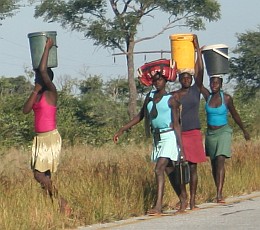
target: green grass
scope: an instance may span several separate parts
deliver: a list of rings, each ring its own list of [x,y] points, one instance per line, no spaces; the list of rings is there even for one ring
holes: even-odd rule
[[[81,226],[96,223],[102,223],[142,215],[153,205],[156,194],[156,187],[153,169],[154,165],[150,161],[151,146],[149,144],[134,146],[123,146],[111,144],[100,148],[96,148],[88,146],[79,146],[71,148],[63,148],[61,163],[57,172],[53,177],[53,181],[58,188],[60,194],[66,198],[72,208],[72,216],[68,219],[60,213],[57,201],[53,203],[47,198],[33,178],[29,165],[30,157],[30,150],[25,150],[10,149],[0,153],[1,162],[0,169],[0,229],[38,230],[43,229],[71,229]],[[260,190],[260,157],[259,153],[260,143],[258,139],[247,144],[241,140],[236,140],[233,144],[233,156],[226,164],[226,179],[224,187],[224,196],[230,196],[239,195]],[[215,190],[209,161],[198,165],[199,175],[199,181],[197,195],[197,203],[207,202],[215,198]],[[165,210],[171,207],[177,202],[177,198],[167,180],[164,201]]]

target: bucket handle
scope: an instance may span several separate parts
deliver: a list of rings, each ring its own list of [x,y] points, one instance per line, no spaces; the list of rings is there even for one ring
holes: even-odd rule
[[[223,56],[228,59],[231,58],[229,56],[224,53],[220,51],[215,48],[213,48],[213,51]]]
[[[41,35],[46,37],[46,40],[46,42],[49,37],[44,33]],[[57,48],[59,47],[55,44],[52,45]]]

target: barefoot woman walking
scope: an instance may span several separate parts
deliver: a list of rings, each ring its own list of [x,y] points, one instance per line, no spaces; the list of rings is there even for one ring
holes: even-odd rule
[[[223,79],[219,76],[210,76],[210,85],[211,93],[207,89],[203,87],[202,90],[203,95],[206,100],[205,108],[207,116],[207,128],[205,144],[206,150],[206,154],[210,157],[212,169],[212,173],[214,180],[217,192],[216,198],[218,203],[224,203],[225,201],[222,193],[225,177],[225,160],[231,157],[231,144],[232,130],[228,123],[228,111],[236,123],[240,128],[243,132],[245,139],[249,141],[250,137],[248,133],[245,129],[240,117],[235,108],[232,97],[222,91],[222,85]]]
[[[34,89],[24,105],[23,110],[23,114],[29,114],[33,109],[34,115],[34,126],[36,134],[33,141],[31,163],[31,167],[33,171],[34,177],[44,190],[48,194],[52,201],[54,197],[58,196],[61,211],[68,215],[70,210],[66,200],[57,194],[57,189],[53,186],[51,178],[52,173],[56,172],[59,162],[62,141],[59,133],[57,129],[56,119],[57,107],[57,91],[55,86],[52,81],[53,79],[53,73],[51,69],[47,67],[49,51],[53,45],[53,40],[48,37],[44,50],[40,64],[38,69],[35,70],[36,76]]]
[[[156,72],[152,77],[152,83],[155,88],[156,89],[148,93],[140,113],[116,132],[113,139],[115,143],[117,142],[119,137],[127,130],[141,121],[148,112],[148,115],[153,136],[153,150],[151,156],[151,160],[156,163],[155,169],[155,173],[157,185],[157,198],[155,206],[150,210],[148,211],[148,215],[160,215],[162,212],[163,199],[165,180],[165,172],[168,177],[172,185],[174,185],[173,176],[174,166],[176,161],[179,160],[180,156],[179,147],[182,151],[181,133],[181,129],[179,121],[179,104],[172,96],[172,95],[166,92],[165,88],[167,76],[163,75],[163,70]],[[183,211],[185,210],[186,197],[182,194],[183,190],[183,186],[177,183],[174,187],[177,194],[181,201],[180,210]]]

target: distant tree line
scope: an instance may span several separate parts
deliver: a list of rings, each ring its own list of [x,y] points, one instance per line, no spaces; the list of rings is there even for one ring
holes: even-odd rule
[[[90,76],[84,80],[68,80],[64,83],[59,90],[58,111],[58,127],[65,145],[88,144],[98,146],[112,141],[112,137],[115,131],[124,123],[129,119],[127,111],[128,91],[127,79],[117,79],[104,82],[100,76]],[[33,88],[31,81],[24,76],[20,76],[15,78],[0,77],[0,147],[14,147],[29,146],[34,135],[33,128],[33,113],[30,115],[23,115],[22,108],[25,101]],[[236,104],[243,119],[250,130],[259,130],[259,122],[256,123],[257,117],[259,118],[259,102],[259,97],[254,97],[246,103],[242,102],[236,95]],[[143,124],[135,126],[124,135],[122,143],[138,143],[146,141]],[[145,88],[137,82],[138,94],[138,99],[137,103],[139,108],[141,107],[146,93],[151,89]],[[202,105],[200,114],[203,131],[206,127],[206,121],[205,117],[204,106]],[[72,93],[74,85],[77,85],[78,93]],[[202,100],[201,104],[205,104],[204,100]],[[238,127],[234,130],[239,132]]]

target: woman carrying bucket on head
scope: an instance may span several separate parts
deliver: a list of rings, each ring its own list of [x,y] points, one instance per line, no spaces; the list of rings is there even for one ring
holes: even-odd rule
[[[184,151],[185,151],[186,161],[188,161],[190,170],[190,209],[193,210],[196,208],[195,201],[197,186],[198,182],[197,167],[197,163],[205,162],[206,160],[202,138],[201,127],[199,117],[199,110],[201,89],[203,85],[203,76],[204,70],[201,51],[198,40],[197,36],[193,34],[193,49],[190,50],[188,54],[190,56],[194,55],[194,49],[196,50],[197,56],[195,64],[195,71],[191,70],[187,71],[188,68],[179,70],[179,81],[181,85],[181,89],[176,91],[172,92],[173,97],[180,103],[182,107],[181,114],[182,138]],[[180,66],[186,67],[185,62]],[[192,80],[194,78],[195,82],[192,86]],[[177,62],[177,68],[178,66],[178,59]]]
[[[211,71],[214,64],[210,62],[210,71],[208,68],[207,72],[211,74],[210,79],[210,88],[211,92],[203,86],[202,93],[206,101],[205,109],[207,116],[207,129],[205,137],[205,141],[206,155],[210,157],[212,170],[212,174],[214,179],[217,194],[216,199],[216,203],[225,203],[225,201],[222,193],[225,177],[225,160],[231,157],[231,146],[232,130],[228,123],[228,113],[229,111],[233,119],[243,132],[245,140],[250,140],[250,137],[248,133],[245,129],[240,117],[233,103],[233,99],[230,95],[223,92],[222,89],[223,78],[219,74],[225,71],[220,64],[212,71]],[[205,67],[207,68],[207,62]]]
[[[148,215],[161,215],[162,213],[164,187],[165,185],[165,173],[166,173],[172,185],[176,182],[173,179],[173,174],[175,162],[180,158],[180,154],[184,155],[182,147],[179,119],[179,103],[173,98],[171,94],[167,93],[165,88],[167,81],[174,81],[176,78],[176,70],[169,65],[170,60],[159,60],[152,63],[148,63],[139,68],[140,80],[144,85],[152,85],[156,88],[149,93],[148,92],[142,108],[138,114],[115,133],[113,139],[115,143],[116,143],[121,135],[130,128],[138,123],[145,118],[145,120],[150,127],[153,135],[153,148],[151,156],[151,160],[156,163],[155,169],[155,173],[157,185],[157,198],[155,206],[148,211]],[[184,211],[186,200],[184,195],[183,197],[183,185],[177,184],[174,188],[178,196],[181,200],[180,211]],[[181,153],[178,151],[180,147]]]
[[[49,52],[53,45],[53,40],[49,37],[46,42],[39,66],[35,71],[36,75],[34,89],[27,100],[23,107],[23,113],[28,115],[33,109],[34,115],[34,125],[36,134],[34,138],[32,148],[31,167],[33,171],[34,177],[41,186],[52,201],[57,195],[61,211],[66,215],[69,215],[71,211],[66,200],[58,195],[57,189],[53,186],[51,178],[52,175],[57,169],[59,162],[62,141],[59,133],[57,129],[56,119],[57,105],[57,97],[58,97],[56,88],[52,81],[53,79],[53,72],[47,65]]]

